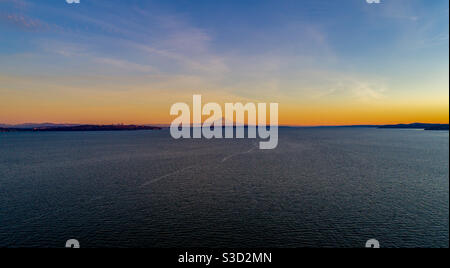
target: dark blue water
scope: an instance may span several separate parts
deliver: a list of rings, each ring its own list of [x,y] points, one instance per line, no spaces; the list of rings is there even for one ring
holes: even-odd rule
[[[60,133],[0,133],[0,247],[63,247],[68,239],[77,238],[83,247],[363,247],[368,239],[377,238],[383,247],[449,247],[449,133],[411,130],[344,129],[281,129],[278,149],[269,151],[258,150],[256,140],[173,140],[167,131]]]

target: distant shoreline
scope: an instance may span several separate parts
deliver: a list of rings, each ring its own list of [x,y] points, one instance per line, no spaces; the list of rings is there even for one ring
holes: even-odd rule
[[[161,130],[161,127],[150,126],[128,125],[81,125],[77,126],[49,126],[30,128],[20,128],[14,127],[8,128],[0,127],[0,132],[70,132],[93,131],[127,131],[150,130]]]
[[[35,128],[31,123],[26,126],[10,126],[0,125],[0,132],[70,132],[93,131],[128,131],[151,130],[160,130],[169,128],[169,126],[132,125],[59,125],[55,124],[41,125],[36,124]],[[346,125],[338,126],[340,125],[332,126],[279,126],[279,128],[365,128],[388,129],[417,129],[433,131],[449,131],[449,124],[439,124],[417,123],[411,124],[381,125]],[[250,127],[248,126],[233,126],[234,128],[239,127]]]

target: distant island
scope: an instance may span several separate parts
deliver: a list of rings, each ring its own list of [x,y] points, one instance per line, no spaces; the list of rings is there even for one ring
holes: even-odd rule
[[[413,123],[411,124],[406,124],[384,125],[346,125],[338,126],[340,125],[334,126],[323,126],[319,128],[368,128],[389,129],[418,129],[422,130],[443,131],[449,131],[449,124],[441,124],[419,123]]]
[[[414,123],[412,124],[404,124],[390,125],[386,125],[380,126],[377,128],[386,129],[421,129],[425,130],[444,131],[448,131],[449,129],[449,124],[434,124],[418,123]]]
[[[0,127],[0,132],[65,132],[88,131],[128,131],[149,130],[161,130],[162,128],[154,126],[127,125],[72,125],[68,126],[48,125],[50,126],[28,127]]]

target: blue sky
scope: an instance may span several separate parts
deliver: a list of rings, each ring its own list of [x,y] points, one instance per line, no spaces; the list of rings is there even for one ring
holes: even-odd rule
[[[10,93],[12,99],[29,98],[29,104],[52,95],[54,109],[72,99],[80,99],[87,94],[96,102],[109,92],[131,96],[129,102],[113,99],[104,105],[128,106],[136,103],[141,96],[161,96],[160,102],[168,103],[173,100],[165,94],[184,98],[198,92],[216,97],[257,101],[276,101],[293,111],[299,106],[317,105],[310,109],[311,113],[318,107],[343,107],[353,106],[355,111],[366,105],[380,110],[384,106],[396,112],[409,102],[425,101],[429,107],[435,104],[448,112],[448,94],[449,2],[445,0],[382,0],[380,4],[369,4],[364,0],[189,0],[152,1],[82,0],[80,4],[68,4],[63,0],[0,0],[0,77],[4,81],[0,91],[5,100]],[[9,118],[0,118],[4,121],[24,121],[25,111]],[[325,115],[316,115],[318,123],[336,122]],[[41,119],[57,120],[47,115]],[[448,120],[441,114],[438,120]],[[87,103],[85,108],[95,104]],[[341,121],[352,121],[348,118]]]

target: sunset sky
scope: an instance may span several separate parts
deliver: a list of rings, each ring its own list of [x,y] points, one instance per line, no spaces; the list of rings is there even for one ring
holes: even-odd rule
[[[410,123],[414,122],[449,123],[449,0],[381,0],[381,4],[369,4],[364,0],[164,0],[157,1],[117,0],[81,0],[81,4],[67,4],[65,0],[0,0],[0,123],[10,124],[36,122],[105,124],[117,123],[134,124],[168,124],[174,119],[169,113],[171,105],[177,102],[192,103],[192,94],[202,94],[205,102],[279,102],[279,122],[283,125],[329,125]]]

